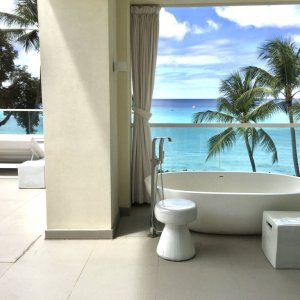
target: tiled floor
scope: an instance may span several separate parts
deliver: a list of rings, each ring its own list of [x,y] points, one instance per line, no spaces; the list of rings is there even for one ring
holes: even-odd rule
[[[149,210],[147,206],[135,207],[130,217],[121,218],[117,239],[112,240],[48,241],[43,239],[45,205],[45,196],[43,190],[18,191],[16,179],[0,179],[1,198],[0,203],[0,251],[1,255],[0,272],[0,299],[9,300],[17,299],[40,300],[73,300],[114,299],[131,300],[158,299],[162,300],[175,299],[195,299],[208,300],[226,299],[233,300],[238,299],[265,300],[272,299],[300,300],[300,270],[274,270],[261,252],[260,237],[218,236],[193,233],[193,238],[198,252],[194,259],[184,262],[170,262],[158,258],[155,249],[159,238],[148,238],[149,220],[147,216]]]

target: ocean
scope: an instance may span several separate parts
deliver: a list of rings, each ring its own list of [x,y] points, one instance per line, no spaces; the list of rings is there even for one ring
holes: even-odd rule
[[[30,135],[31,134],[37,134],[42,135],[43,133],[43,113],[39,111],[40,112],[32,111],[22,111],[20,112],[14,112],[14,116],[13,114],[7,122],[7,123],[1,126],[0,127],[0,134],[26,134],[26,127],[28,130]],[[5,117],[3,111],[0,111],[0,121],[4,119]]]
[[[165,142],[165,157],[163,165],[163,171],[180,171],[184,170],[191,171],[251,171],[251,167],[244,143],[240,139],[231,149],[227,149],[215,157],[207,161],[208,148],[207,146],[209,138],[223,130],[222,128],[176,127],[151,127],[152,138],[155,137],[167,136],[173,138],[171,143]],[[192,123],[192,117],[194,112],[216,109],[216,99],[153,99],[152,104],[150,123]],[[272,138],[276,145],[279,159],[278,163],[273,165],[271,161],[271,155],[259,147],[255,149],[254,157],[257,169],[257,172],[267,172],[294,175],[293,164],[291,153],[291,145],[289,128],[265,128]],[[24,120],[34,120],[37,115],[28,115],[28,112],[24,112],[27,116],[20,117],[20,113],[16,114],[16,118],[12,117],[5,125],[0,127],[0,134],[26,134]],[[34,134],[43,134],[43,114],[38,112],[38,121],[32,126]],[[278,113],[271,119],[266,121],[269,123],[288,123],[288,119],[286,115],[282,113]],[[300,128],[296,128],[298,144],[300,144]],[[0,120],[3,120],[3,112],[0,112]],[[298,147],[299,158],[300,160],[300,148]]]
[[[163,171],[252,171],[244,142],[240,139],[231,149],[227,149],[213,158],[206,160],[208,152],[208,142],[209,138],[225,129],[220,128],[162,127],[152,127],[151,130],[152,137],[167,136],[173,138],[171,143],[165,142],[165,156],[163,166]],[[192,123],[192,116],[194,112],[216,109],[216,99],[153,99],[152,104],[150,123]],[[278,154],[278,163],[272,164],[271,158],[271,154],[264,151],[258,146],[254,152],[254,156],[257,172],[267,172],[294,175],[293,164],[291,153],[291,149],[290,132],[289,128],[263,128],[272,138],[276,145]],[[277,113],[273,118],[266,121],[268,123],[288,123],[288,117],[283,113]],[[296,131],[298,140],[300,144],[300,131],[297,127]],[[298,154],[300,149],[298,146]]]

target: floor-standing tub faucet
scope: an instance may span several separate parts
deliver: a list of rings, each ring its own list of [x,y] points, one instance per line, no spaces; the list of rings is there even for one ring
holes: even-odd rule
[[[170,142],[173,140],[169,137],[155,137],[152,141],[152,148],[151,169],[151,208],[150,229],[150,235],[152,236],[156,236],[161,230],[161,228],[156,228],[160,226],[159,225],[154,215],[154,208],[156,203],[157,189],[157,185],[158,169],[160,166],[160,171],[162,174],[162,165],[164,158],[164,151],[163,147],[164,145],[164,141],[167,140]],[[159,139],[158,156],[156,154],[156,143]]]

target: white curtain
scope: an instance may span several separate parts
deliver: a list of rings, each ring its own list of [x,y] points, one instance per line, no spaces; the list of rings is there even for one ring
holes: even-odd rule
[[[156,6],[131,6],[131,13],[130,23],[131,33],[131,47],[132,69],[133,101],[134,120],[133,127],[132,153],[131,170],[132,194],[132,203],[149,203],[150,201],[145,188],[144,178],[150,175],[151,167],[150,159],[151,157],[151,136],[149,124],[151,103],[153,90],[155,73],[159,28],[159,15],[160,7]]]

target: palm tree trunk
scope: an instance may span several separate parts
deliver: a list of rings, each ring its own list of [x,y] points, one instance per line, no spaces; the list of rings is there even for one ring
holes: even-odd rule
[[[299,169],[299,165],[298,160],[297,151],[296,136],[295,129],[294,127],[290,127],[290,131],[292,148],[292,156],[294,165],[295,175],[298,177],[300,177]],[[290,124],[294,124],[293,114],[290,108],[291,108],[291,105],[288,105],[288,110],[289,120]]]
[[[12,112],[9,112],[5,117],[4,119],[0,121],[0,127],[6,124],[10,118],[12,114]]]
[[[251,165],[253,173],[254,172],[256,172],[256,168],[255,163],[253,156],[253,153],[251,149],[248,137],[247,132],[244,133],[245,142],[247,150]]]

